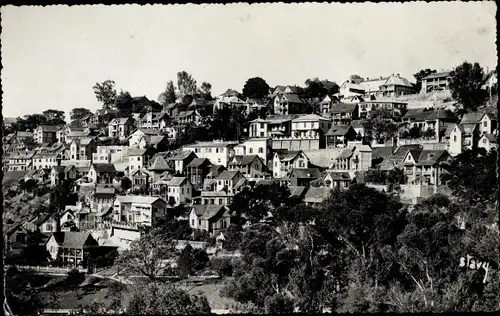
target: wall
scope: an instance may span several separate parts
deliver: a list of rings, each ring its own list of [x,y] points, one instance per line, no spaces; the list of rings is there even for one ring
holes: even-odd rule
[[[117,227],[113,227],[112,232],[113,230],[112,236],[122,239],[132,241],[140,238],[140,233],[138,230],[128,229],[124,229]]]
[[[320,149],[320,143],[319,138],[315,139],[276,139],[272,140],[272,149],[287,149],[291,151],[306,150],[315,150]]]

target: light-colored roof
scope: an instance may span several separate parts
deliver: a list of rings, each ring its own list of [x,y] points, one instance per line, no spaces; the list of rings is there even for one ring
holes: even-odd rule
[[[390,77],[384,77],[382,78],[367,80],[361,83],[361,86],[364,87],[365,92],[369,93],[370,92],[375,92],[380,90],[380,86],[384,84],[389,78]]]
[[[292,120],[292,122],[301,122],[318,121],[327,121],[329,120],[325,118],[316,114],[310,114],[302,116],[301,116]]]
[[[459,122],[462,124],[479,123],[483,117],[485,113],[483,112],[471,112],[463,115],[462,120]]]
[[[304,202],[309,203],[321,203],[326,200],[328,199],[328,198],[331,194],[331,190],[330,188],[320,187],[310,187],[307,191],[304,197]]]
[[[127,118],[115,118],[111,120],[109,124],[112,125],[116,124],[121,125],[125,124],[131,119]]]
[[[493,134],[484,134],[482,137],[486,138],[490,143],[495,143],[496,145],[497,141],[497,137]]]
[[[385,86],[389,86],[393,85],[398,86],[412,87],[412,84],[405,78],[401,77],[398,75],[394,75],[390,77],[389,78],[383,85]]]
[[[235,146],[239,144],[239,142],[231,141],[214,141],[210,142],[200,142],[192,144],[186,145],[185,144],[184,148],[206,147],[222,147]]]
[[[128,195],[124,196],[117,196],[115,199],[121,203],[130,203],[147,204],[151,204],[157,201],[158,200],[160,200],[165,203],[166,202],[162,199],[158,197],[145,196],[137,195]]]
[[[143,156],[147,151],[147,149],[143,148],[129,148],[128,153],[129,156]]]

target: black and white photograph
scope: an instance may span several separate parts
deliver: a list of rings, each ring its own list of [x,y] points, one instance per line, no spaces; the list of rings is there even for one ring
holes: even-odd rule
[[[498,159],[497,6],[495,1],[418,2],[163,4],[1,6],[2,204],[4,287],[3,314],[11,316],[48,315],[124,315],[397,313],[493,312],[500,309],[500,242],[498,202]]]

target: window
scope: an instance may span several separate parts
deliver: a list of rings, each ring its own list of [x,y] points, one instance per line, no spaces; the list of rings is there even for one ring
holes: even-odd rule
[[[216,148],[215,151],[217,153],[219,153],[219,148]]]
[[[198,225],[201,226],[201,219],[198,220]]]
[[[181,193],[184,194],[184,188],[181,188]]]
[[[274,165],[276,166],[274,167],[278,167],[278,162],[276,160]]]
[[[194,226],[195,225],[195,221],[193,218],[191,221],[191,226]]]
[[[260,133],[260,137],[264,137],[264,132],[261,131]]]
[[[483,139],[483,143],[486,144],[487,140],[485,139]]]
[[[484,128],[485,126],[486,128],[488,124],[487,123],[489,122],[485,121],[483,123]]]
[[[221,163],[221,158],[218,158],[218,163]]]
[[[219,199],[219,203],[217,204],[222,205],[223,203],[223,199]]]
[[[303,124],[304,129],[306,126],[307,128],[307,123],[305,121]]]
[[[263,129],[264,127],[264,123],[260,123],[260,128]]]
[[[261,147],[259,147],[259,153],[263,153],[263,148]]]
[[[249,153],[252,154],[253,152],[253,148],[249,148]]]
[[[454,135],[453,140],[455,143],[457,140],[457,139],[456,135]]]
[[[190,193],[190,188],[186,188],[186,192],[189,193]]]
[[[140,161],[140,157],[137,157],[137,161]]]

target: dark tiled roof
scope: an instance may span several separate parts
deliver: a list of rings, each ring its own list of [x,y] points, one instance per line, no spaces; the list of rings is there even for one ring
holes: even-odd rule
[[[97,245],[97,243],[93,237],[92,237],[90,232],[58,232],[53,234],[56,241],[61,247],[75,249],[83,249],[86,244],[88,240],[90,245]]]
[[[233,165],[237,165],[244,166],[251,164],[255,159],[259,159],[257,155],[247,155],[245,156],[234,156],[234,160],[229,164]]]
[[[320,172],[318,168],[293,168],[291,172],[290,177],[295,176],[295,178],[304,179],[316,179],[320,177]]]
[[[346,112],[354,112],[358,105],[355,103],[337,103],[332,106],[331,113]]]
[[[217,178],[217,180],[231,180],[240,172],[238,171],[234,171],[224,170]]]
[[[206,163],[210,164],[210,161],[206,158],[195,158],[186,166],[189,167],[198,167]]]
[[[349,131],[350,130],[354,128],[350,125],[346,126],[338,125],[332,125],[330,129],[326,134],[328,136],[345,136]]]
[[[116,171],[114,164],[102,163],[96,163],[92,165],[96,172],[101,173],[115,173]]]

